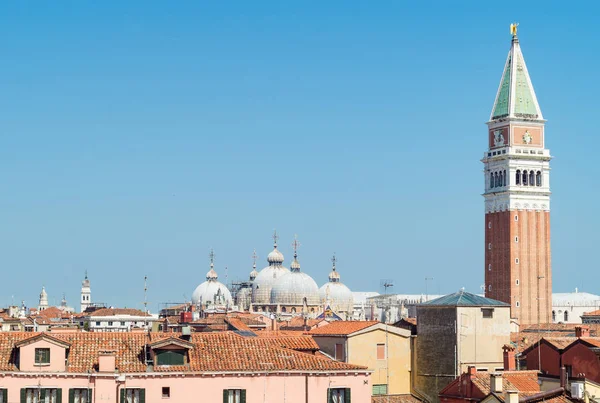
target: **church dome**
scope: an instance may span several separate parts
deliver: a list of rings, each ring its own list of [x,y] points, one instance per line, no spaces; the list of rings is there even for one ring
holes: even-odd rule
[[[271,300],[271,290],[277,279],[286,274],[290,271],[282,265],[283,261],[283,255],[277,248],[277,235],[275,231],[274,238],[275,242],[273,251],[268,255],[267,260],[269,264],[268,266],[261,270],[255,278],[252,285],[252,303],[257,304],[270,304]]]
[[[343,312],[350,313],[353,311],[354,301],[353,295],[350,289],[340,281],[341,279],[339,274],[336,269],[336,260],[335,255],[332,259],[333,267],[329,275],[329,282],[324,284],[319,290],[320,300],[328,303],[335,312]]]
[[[218,276],[214,268],[214,254],[211,250],[211,260],[210,269],[206,275],[206,281],[200,284],[194,291],[192,295],[192,303],[195,305],[204,305],[208,307],[212,305],[221,306],[232,306],[232,297],[230,292],[225,285],[218,281]]]
[[[291,266],[292,270],[288,273],[280,277],[274,284],[271,291],[271,303],[285,305],[303,305],[306,301],[306,305],[320,305],[318,286],[312,277],[307,274],[300,271],[300,265],[295,255]]]

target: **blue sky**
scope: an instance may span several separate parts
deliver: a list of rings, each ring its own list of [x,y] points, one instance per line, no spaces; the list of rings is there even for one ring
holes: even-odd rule
[[[208,251],[213,246],[220,278],[245,279],[251,269],[251,253],[256,247],[261,269],[272,246],[271,233],[275,227],[281,234],[280,244],[289,265],[293,235],[299,234],[301,267],[321,284],[327,280],[332,252],[337,252],[342,280],[354,290],[380,291],[380,279],[394,279],[396,293],[423,293],[426,276],[433,277],[429,292],[450,293],[462,287],[478,293],[483,280],[484,226],[482,156],[486,146],[486,123],[510,45],[509,24],[518,20],[521,44],[547,125],[547,144],[552,152],[552,234],[554,291],[583,290],[600,294],[595,248],[600,218],[595,214],[598,140],[595,124],[600,86],[597,77],[600,27],[595,20],[599,7],[593,3],[532,2],[487,6],[481,2],[274,2],[63,2],[59,3],[9,2],[0,3],[0,264],[3,282],[0,304],[23,300],[34,306],[43,283],[53,304],[65,293],[70,303],[78,307],[80,282],[86,269],[90,274],[94,301],[139,308],[143,299],[143,277],[148,274],[150,306],[187,299],[208,270]]]

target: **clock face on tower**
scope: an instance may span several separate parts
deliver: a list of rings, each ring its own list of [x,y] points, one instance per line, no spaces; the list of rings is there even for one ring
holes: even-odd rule
[[[523,136],[523,140],[524,144],[530,144],[532,141],[532,137],[528,130],[526,131]]]

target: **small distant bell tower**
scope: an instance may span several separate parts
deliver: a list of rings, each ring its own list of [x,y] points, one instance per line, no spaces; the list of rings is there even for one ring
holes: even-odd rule
[[[80,311],[83,312],[90,306],[91,302],[91,292],[90,281],[89,281],[87,272],[86,270],[84,279],[82,282],[81,294],[80,307]]]

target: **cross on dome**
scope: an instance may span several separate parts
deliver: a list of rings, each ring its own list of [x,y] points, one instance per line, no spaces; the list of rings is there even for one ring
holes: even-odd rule
[[[298,248],[302,245],[298,242],[297,235],[294,236],[294,241],[292,242],[292,246],[294,250],[294,259],[290,266],[290,269],[294,272],[299,272],[300,270],[300,264],[297,259],[298,256],[297,253]]]

